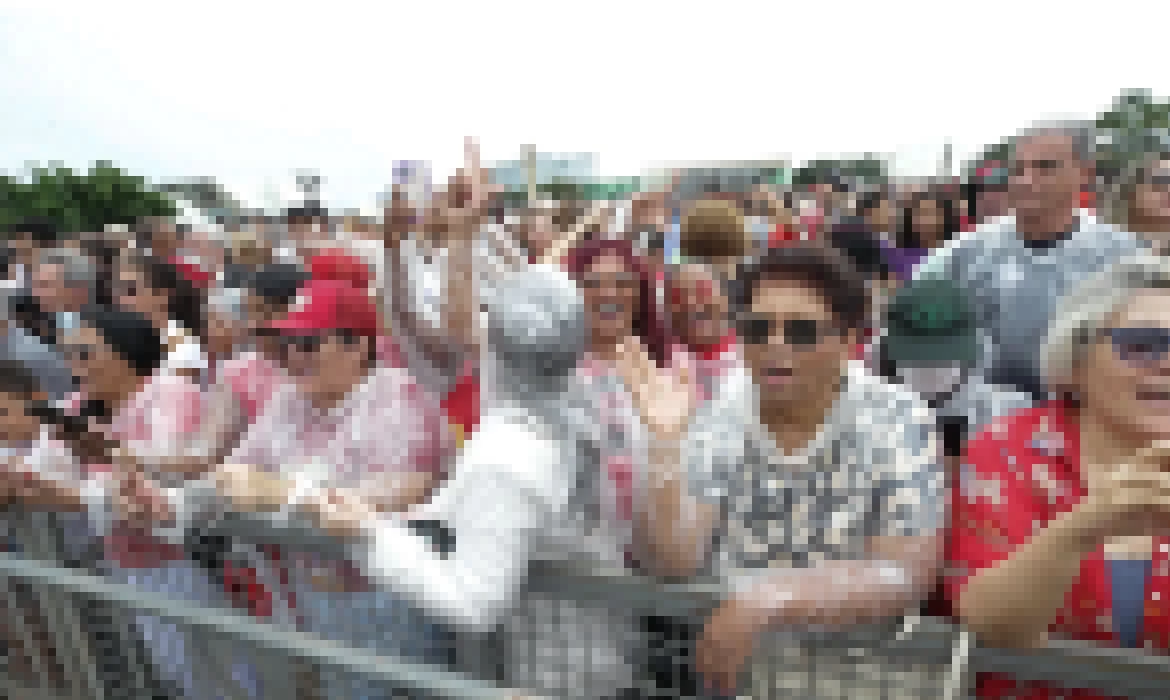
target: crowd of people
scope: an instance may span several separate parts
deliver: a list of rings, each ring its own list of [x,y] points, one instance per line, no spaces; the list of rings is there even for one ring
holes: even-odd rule
[[[64,232],[36,219],[14,226],[3,251],[3,353],[0,357],[0,495],[13,508],[52,510],[73,519],[66,538],[110,578],[201,605],[225,607],[382,654],[455,668],[452,637],[490,638],[502,660],[494,681],[537,695],[578,698],[704,697],[769,696],[776,682],[758,652],[786,644],[812,668],[793,697],[852,698],[845,667],[817,658],[818,640],[845,630],[880,630],[912,610],[953,617],[990,644],[1028,648],[1058,636],[1163,654],[1170,646],[1170,358],[1170,154],[1150,154],[1105,192],[1096,186],[1090,133],[1062,123],[1027,130],[1006,162],[983,164],[970,180],[859,189],[840,181],[809,188],[760,188],[683,200],[668,188],[615,203],[505,202],[469,140],[465,167],[425,202],[395,188],[378,223],[342,221],[311,200],[216,235],[159,218],[101,232]],[[704,621],[641,617],[613,604],[525,586],[535,562],[566,562],[677,580],[714,576],[731,592]],[[226,675],[262,694],[298,691],[290,675],[240,645],[207,645],[160,618],[142,614],[133,622],[160,674],[191,700],[221,698]],[[314,528],[348,544],[345,558],[212,537],[210,525],[230,513]],[[980,698],[1064,697],[1057,687],[987,675],[977,681]],[[318,679],[326,698],[389,698],[388,688],[335,671]],[[681,259],[666,255],[673,234]]]

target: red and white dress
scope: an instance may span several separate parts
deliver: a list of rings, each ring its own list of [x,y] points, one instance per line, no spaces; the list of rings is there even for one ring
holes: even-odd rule
[[[1008,415],[996,421],[968,443],[957,487],[953,492],[952,525],[947,548],[951,568],[944,584],[951,605],[956,607],[970,575],[1001,562],[1059,515],[1069,511],[1086,495],[1082,482],[1076,410],[1066,403],[1054,402]],[[1112,616],[1112,592],[1103,549],[1083,559],[1080,573],[1048,632],[1055,638],[1088,641],[1106,647],[1119,647]],[[1145,586],[1144,617],[1137,646],[1147,653],[1165,654],[1170,644],[1170,537],[1155,538],[1151,574]],[[1037,700],[1053,698],[1103,698],[1101,694],[1083,690],[1065,690],[1045,684],[1016,682],[1012,678],[983,673],[977,680],[978,697]]]

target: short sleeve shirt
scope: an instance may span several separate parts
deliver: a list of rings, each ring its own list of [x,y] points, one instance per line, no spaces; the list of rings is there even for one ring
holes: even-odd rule
[[[875,536],[913,536],[933,533],[943,526],[945,513],[944,473],[932,412],[918,397],[863,372],[850,372],[819,436],[800,451],[784,455],[759,422],[754,387],[746,371],[733,374],[717,399],[702,406],[684,444],[684,458],[694,496],[722,508],[723,525],[715,540],[709,566],[712,574],[727,578],[750,575],[760,569],[816,566],[820,561],[864,558],[868,538]]]

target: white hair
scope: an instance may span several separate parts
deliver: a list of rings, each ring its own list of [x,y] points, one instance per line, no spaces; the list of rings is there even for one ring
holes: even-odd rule
[[[1071,380],[1085,356],[1087,348],[1093,343],[1112,315],[1121,309],[1139,292],[1150,289],[1170,289],[1170,259],[1144,252],[1120,261],[1090,278],[1060,302],[1042,350],[1041,365],[1043,375],[1050,386],[1065,384]]]
[[[1088,122],[1069,120],[1057,120],[1037,123],[1019,132],[1015,138],[1014,143],[1042,136],[1057,136],[1069,138],[1072,142],[1074,152],[1079,159],[1085,162],[1093,161],[1095,154],[1095,131],[1092,124]]]

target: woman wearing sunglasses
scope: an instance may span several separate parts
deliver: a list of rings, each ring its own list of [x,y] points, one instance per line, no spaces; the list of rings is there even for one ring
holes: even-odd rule
[[[929,591],[940,557],[945,494],[931,411],[914,395],[860,370],[849,358],[868,319],[869,298],[863,280],[838,253],[813,243],[772,249],[742,273],[743,309],[736,323],[747,370],[730,374],[714,397],[692,414],[693,394],[641,360],[642,368],[631,367],[637,402],[653,433],[646,510],[638,528],[657,574],[684,577],[702,571],[726,580],[736,591],[707,620],[696,649],[696,668],[714,691],[734,695],[744,680],[740,673],[751,668],[751,697],[766,697],[798,678],[809,697],[849,697],[853,687],[845,677],[888,678],[884,661],[862,666],[821,654],[823,627],[848,628],[886,622],[916,607]],[[774,656],[749,665],[756,647],[787,651],[779,672]],[[869,628],[878,640],[897,631],[879,624]],[[911,678],[916,668],[897,665],[893,672]]]
[[[1170,153],[1159,153],[1143,159],[1129,168],[1117,184],[1108,208],[1110,223],[1136,234],[1145,241],[1157,254],[1166,254],[1170,249]]]
[[[107,446],[90,451],[44,438],[28,465],[38,476],[29,485],[42,507],[87,514],[67,526],[66,546],[76,552],[92,551],[89,546],[97,537],[104,555],[100,567],[113,578],[157,594],[212,606],[227,603],[222,591],[183,551],[183,536],[189,520],[178,495],[192,465],[206,465],[210,458],[201,428],[203,413],[199,387],[175,375],[158,372],[166,350],[154,325],[139,313],[116,308],[90,307],[80,314],[80,325],[64,337],[61,346],[82,389],[71,409],[90,417],[91,433],[104,439]],[[191,698],[214,700],[236,675],[248,673],[229,645],[207,646],[204,639],[149,614],[134,617],[159,672]]]
[[[423,501],[442,478],[454,447],[438,404],[402,369],[378,364],[376,341],[382,330],[379,314],[368,292],[341,281],[313,280],[306,284],[287,314],[269,324],[281,363],[291,380],[274,394],[217,476],[220,494],[234,511],[298,513],[304,501],[316,498],[354,501],[385,519]],[[379,652],[438,664],[445,660],[444,639],[438,628],[394,595],[373,589],[352,562],[324,558],[307,552],[287,552],[271,561],[270,582],[290,577],[296,608],[307,631]],[[366,679],[334,671],[325,674],[326,698],[390,697],[390,691]]]
[[[1170,288],[1170,260],[1145,255],[1123,261],[1097,275],[1064,300],[1048,334],[1043,356],[1044,375],[1059,400],[1011,415],[969,442],[954,502],[951,551],[956,573],[945,584],[957,615],[987,644],[1026,648],[1042,646],[1051,638],[1082,640],[1110,647],[1130,647],[1163,654],[1170,646],[1170,618],[1164,605],[1170,594],[1168,558],[1170,523]],[[987,676],[978,680],[979,697],[1063,697],[1065,691],[1039,685],[1022,688],[1009,678]]]

